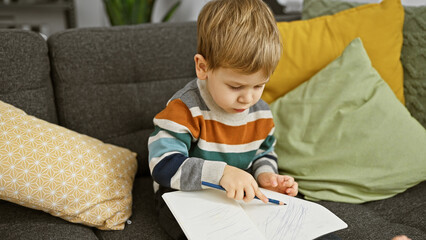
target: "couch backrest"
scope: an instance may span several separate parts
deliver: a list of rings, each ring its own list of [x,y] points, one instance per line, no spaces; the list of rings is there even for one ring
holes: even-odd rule
[[[56,124],[57,121],[52,84],[50,77],[50,70],[47,45],[45,40],[39,34],[29,31],[20,30],[0,29],[0,100],[15,106],[23,110],[28,114]]]
[[[192,22],[186,23],[146,24],[131,26],[100,28],[74,29],[59,33],[50,37],[48,42],[59,121],[61,125],[73,130],[95,137],[105,142],[127,147],[138,154],[139,175],[149,175],[147,143],[149,134],[153,131],[153,117],[164,108],[169,98],[179,89],[195,77],[193,58],[196,52],[196,25]]]

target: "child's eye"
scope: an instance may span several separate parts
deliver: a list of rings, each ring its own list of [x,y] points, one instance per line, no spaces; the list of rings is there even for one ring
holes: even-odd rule
[[[260,85],[255,86],[256,89],[263,88],[264,86],[264,84]]]
[[[242,88],[241,86],[231,86],[229,85],[230,88],[234,90],[238,90]]]

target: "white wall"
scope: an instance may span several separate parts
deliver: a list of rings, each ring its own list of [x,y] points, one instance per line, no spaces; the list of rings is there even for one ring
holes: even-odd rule
[[[76,23],[77,27],[89,27],[108,26],[110,25],[104,7],[102,0],[74,0],[75,6],[76,19]]]
[[[108,26],[110,25],[102,0],[75,0],[76,23],[77,27],[87,27]],[[171,18],[170,22],[185,21],[196,21],[198,14],[201,9],[209,0],[182,0],[182,3]],[[154,22],[160,22],[161,20],[173,4],[177,2],[177,0],[156,0],[154,7],[152,16],[151,20]]]
[[[199,13],[202,8],[209,0],[182,0],[181,4],[174,14],[170,19],[171,22],[186,21],[196,21]],[[153,11],[152,18],[151,17],[152,22],[160,22],[167,12],[178,0],[156,0]]]
[[[109,26],[109,21],[106,14],[102,0],[75,0],[76,20],[77,27],[86,27]],[[196,21],[198,14],[201,9],[209,0],[182,0],[182,3],[170,20],[171,22],[182,21]],[[160,22],[167,11],[177,0],[156,0],[156,2],[153,10],[152,21],[155,22]],[[301,11],[303,0],[277,0],[281,3],[290,5],[292,11]],[[426,0],[402,0],[402,3],[407,6],[411,6],[426,5]],[[380,0],[346,0],[344,1],[365,2],[380,2]]]
[[[178,21],[196,21],[198,14],[201,9],[209,0],[183,0],[180,6],[170,20],[171,22]],[[155,22],[160,22],[163,17],[167,11],[178,0],[156,0],[153,12],[152,21]],[[287,4],[286,10],[293,11],[301,11],[302,9],[303,0],[276,0],[284,5]],[[409,6],[413,6],[426,5],[426,0],[401,0],[403,5]],[[343,0],[348,1],[370,3],[381,2],[381,0]]]
[[[282,5],[286,5],[288,6],[286,10],[287,11],[299,11],[299,13],[302,9],[303,0],[276,0]],[[406,6],[415,6],[426,5],[426,0],[401,0],[402,4]],[[372,3],[377,3],[382,1],[380,0],[343,0],[341,1],[353,2]]]

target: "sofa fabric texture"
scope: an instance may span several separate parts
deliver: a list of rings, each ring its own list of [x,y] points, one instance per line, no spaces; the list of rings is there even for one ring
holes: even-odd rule
[[[17,30],[0,30],[0,96],[1,100],[21,109],[32,113],[42,119],[53,123],[57,123],[57,117],[53,93],[52,84],[49,76],[50,70],[47,45],[41,36],[33,32],[25,32]]]
[[[125,147],[138,154],[138,173],[134,181],[132,215],[124,230],[120,231],[104,231],[79,224],[71,223],[38,210],[29,209],[0,199],[0,237],[4,239],[170,239],[159,226],[155,212],[154,197],[151,178],[148,171],[147,156],[147,139],[153,128],[152,119],[164,106],[173,93],[195,77],[193,58],[196,51],[196,23],[166,23],[122,27],[75,29],[62,32],[50,37],[47,43],[35,33],[17,30],[0,30],[0,100],[22,109],[26,113],[115,145]],[[414,239],[426,239],[426,185],[424,182],[390,199],[357,205],[322,201],[318,203],[325,206],[345,221],[350,227],[334,233],[343,239],[389,239],[397,234],[405,234]]]
[[[152,120],[175,91],[195,77],[193,58],[196,52],[196,28],[195,23],[185,24],[180,23],[175,25],[142,25],[138,26],[71,30],[52,36],[48,41],[51,64],[54,78],[54,87],[59,119],[61,125],[73,130],[87,134],[103,141],[128,147],[138,153],[139,175],[149,176],[148,165],[147,138],[153,131]]]

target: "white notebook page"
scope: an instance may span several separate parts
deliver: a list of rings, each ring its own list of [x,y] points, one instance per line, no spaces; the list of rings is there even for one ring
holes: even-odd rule
[[[237,201],[227,198],[224,191],[212,189],[192,192],[184,192],[180,191],[165,193],[163,197],[175,217],[182,228],[185,234],[190,240],[208,239],[217,240],[215,239],[244,240],[252,239],[255,240],[265,239],[272,240],[280,240],[289,239],[293,240],[302,239],[313,239],[322,235],[348,227],[345,223],[330,211],[318,204],[263,189],[261,190],[267,197],[279,200],[288,204],[286,205],[267,204],[255,199],[248,203],[241,201]]]

